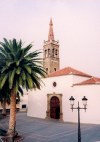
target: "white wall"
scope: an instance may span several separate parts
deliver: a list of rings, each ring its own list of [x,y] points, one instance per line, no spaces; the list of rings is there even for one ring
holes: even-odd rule
[[[40,89],[42,90],[38,90],[34,91],[34,90],[29,92],[28,105],[28,110],[27,115],[30,116],[42,118],[45,118],[46,117],[47,105],[47,94],[53,93],[54,92],[58,94],[58,93],[62,93],[63,95],[63,91],[66,90],[67,87],[67,91],[69,90],[70,92],[70,87],[68,86],[72,86],[72,75],[68,76],[66,76],[52,77],[44,79],[43,80],[44,83],[45,85],[46,86],[42,85],[44,87]],[[53,87],[53,82],[57,82],[57,86],[55,87]]]
[[[73,93],[73,94],[77,100],[82,100],[80,99],[84,96],[86,96],[88,99],[87,104],[88,102],[86,114],[84,111],[81,111],[81,122],[85,123],[89,123],[100,124],[100,85],[85,85],[83,86],[76,86],[72,88],[74,88]]]
[[[87,111],[86,112],[83,110],[80,111],[81,117],[81,123],[87,123],[96,124],[100,124],[100,114],[99,116],[100,112],[100,85],[83,85],[85,86],[80,85],[82,86],[77,86],[71,87],[71,91],[69,93],[66,87],[65,93],[64,91],[63,94],[63,117],[64,121],[69,122],[77,122],[78,118],[77,119],[78,114],[77,110],[75,110],[72,112],[70,108],[69,98],[72,96],[74,96],[75,100],[75,104],[74,107],[77,107],[78,105],[78,101],[80,102],[80,106],[83,107],[82,100],[83,96],[86,96],[88,100],[87,103],[88,103],[87,107]]]
[[[46,93],[44,89],[43,88],[41,92],[40,90],[34,91],[34,90],[29,92],[28,107],[27,115],[30,116],[41,118],[45,118],[46,116],[46,108],[47,104],[46,95],[45,96]]]
[[[77,107],[77,102],[80,101],[80,104],[82,108],[83,106],[81,99],[85,96],[88,98],[88,104],[87,108],[88,108],[86,112],[83,111],[85,110],[81,110],[81,122],[83,123],[87,123],[100,124],[100,89],[100,85],[94,85],[76,86],[72,87],[73,81],[73,75],[68,75],[66,76],[52,77],[44,79],[43,80],[45,84],[45,86],[40,90],[34,91],[34,90],[29,92],[28,107],[28,111],[27,115],[29,116],[41,118],[45,118],[46,117],[47,105],[47,94],[54,93],[54,92],[57,94],[62,94],[62,104],[63,120],[66,122],[77,122],[77,110],[71,111],[70,106],[69,98],[73,95],[75,98],[75,107]],[[55,87],[53,87],[53,83],[54,81],[57,82],[57,86]]]
[[[22,96],[20,96],[20,111],[22,109],[22,105],[26,105],[26,109],[24,110],[27,110],[28,104],[28,92],[24,90],[24,95]]]

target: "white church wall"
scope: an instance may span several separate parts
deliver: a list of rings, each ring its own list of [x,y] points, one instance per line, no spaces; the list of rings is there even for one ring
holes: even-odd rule
[[[71,92],[70,91],[70,87],[68,86],[72,86],[72,75],[68,75],[70,76],[66,76],[52,77],[44,79],[43,80],[43,81],[45,85],[46,86],[42,85],[44,87],[40,89],[42,90],[37,90],[35,91],[33,90],[29,92],[28,99],[28,110],[27,115],[30,116],[42,118],[45,118],[46,117],[47,105],[47,94],[51,94],[55,92],[57,94],[62,94],[63,96],[64,92],[64,89],[65,91],[67,87],[67,91]],[[56,82],[57,84],[57,86],[55,87],[53,86],[53,82]]]
[[[66,122],[77,122],[77,110],[72,111],[70,108],[70,105],[69,98],[73,95],[76,100],[75,101],[75,107],[77,107],[77,102],[80,101],[80,106],[83,107],[82,100],[81,100],[85,95],[88,99],[88,102],[87,111],[81,110],[81,122],[83,123],[87,123],[100,124],[100,103],[100,85],[86,85],[76,86],[72,87],[73,81],[73,75],[65,75],[67,76],[52,77],[44,79],[43,80],[43,81],[45,84],[41,90],[31,91],[29,93],[28,98],[29,96],[28,103],[28,110],[27,115],[30,116],[40,118],[44,118],[46,117],[47,105],[47,94],[53,94],[54,92],[57,94],[62,94],[62,104],[63,120]],[[53,86],[53,82],[57,82],[57,86],[55,87]]]
[[[28,108],[27,115],[30,116],[40,118],[45,118],[46,117],[46,113],[47,101],[45,93],[46,94],[45,86],[44,88],[40,90],[36,90],[35,92],[35,90],[29,91],[28,100]]]
[[[87,104],[87,110],[85,113],[84,110],[82,110],[80,111],[81,117],[81,122],[84,123],[100,124],[100,114],[99,116],[100,112],[100,85],[85,85],[83,86],[74,86],[73,89],[73,95],[76,100],[75,101],[75,107],[77,107],[77,103],[78,101],[80,102],[80,106],[83,107],[82,100],[83,96],[86,96],[88,100],[87,102],[88,106]],[[68,116],[69,117],[65,116],[67,117],[66,120],[69,121],[73,122],[77,122],[77,112],[75,109],[72,113],[70,109],[70,112],[68,111],[67,110]]]
[[[66,122],[76,122],[77,120],[77,115],[74,111],[72,116],[72,112],[70,108],[71,108],[70,105],[69,99],[71,95],[72,97],[73,93],[72,91],[73,87],[70,87],[70,91],[69,92],[66,86],[66,90],[63,91],[63,103],[62,101],[63,107],[63,121]],[[76,111],[76,110],[75,109],[75,111]]]
[[[48,93],[53,93],[54,92],[59,94],[63,94],[64,93],[64,89],[65,91],[67,86],[68,90],[71,88],[69,87],[73,85],[73,76],[71,75],[67,75],[65,76],[51,77],[47,79],[48,85],[47,83],[47,87]],[[53,82],[56,82],[57,84],[57,86],[55,87],[53,86]]]

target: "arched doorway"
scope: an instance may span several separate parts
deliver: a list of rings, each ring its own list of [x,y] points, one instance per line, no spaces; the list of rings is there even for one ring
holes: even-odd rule
[[[56,119],[60,119],[60,102],[58,97],[54,96],[53,96],[50,101],[50,117]]]

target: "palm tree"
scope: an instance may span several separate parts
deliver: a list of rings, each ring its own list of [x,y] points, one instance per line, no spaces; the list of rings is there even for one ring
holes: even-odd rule
[[[24,46],[21,40],[19,41],[15,40],[17,39],[10,40],[6,40],[8,39],[4,38],[4,42],[0,42],[1,47],[0,48],[0,64],[1,68],[0,85],[1,90],[7,81],[8,85],[9,83],[9,89],[11,90],[10,99],[10,116],[8,133],[12,136],[13,136],[15,127],[16,117],[16,96],[19,87],[25,88],[26,90],[31,89],[40,89],[41,83],[41,77],[45,77],[45,72],[43,68],[41,63],[41,59],[38,57],[41,52],[39,51],[35,51],[31,53],[30,50],[32,48],[32,44],[27,45],[29,46],[23,47]]]

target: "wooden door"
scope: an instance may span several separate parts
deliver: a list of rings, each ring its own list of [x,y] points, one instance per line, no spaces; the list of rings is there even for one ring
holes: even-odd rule
[[[55,96],[51,98],[50,103],[50,117],[55,119],[59,119],[60,117],[60,102],[58,98],[58,97]]]

